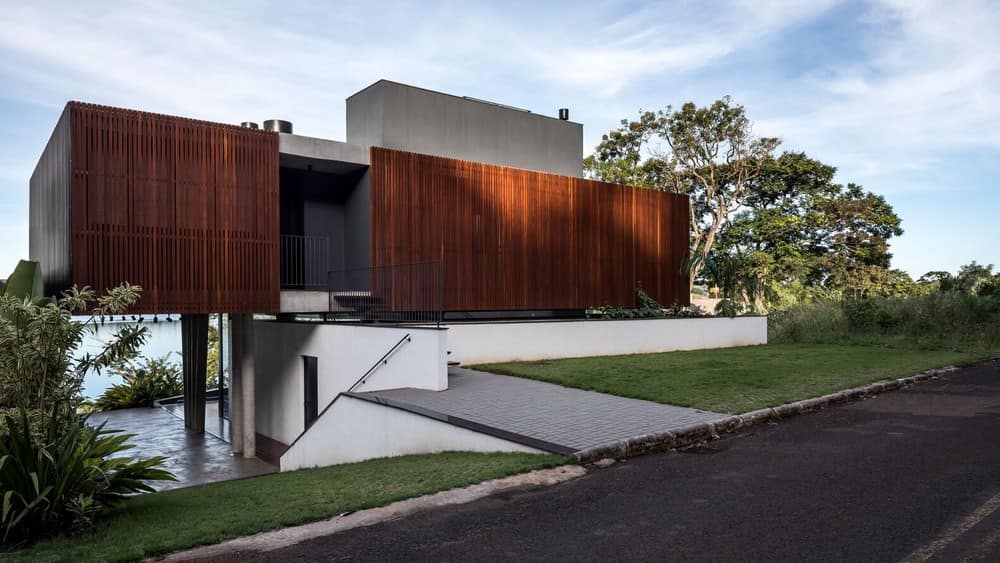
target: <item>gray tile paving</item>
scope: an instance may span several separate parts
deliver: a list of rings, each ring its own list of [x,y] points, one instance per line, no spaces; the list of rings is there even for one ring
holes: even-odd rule
[[[451,368],[449,372],[449,390],[439,392],[407,388],[356,394],[361,397],[388,402],[397,406],[447,417],[457,417],[474,424],[577,451],[648,433],[664,431],[695,423],[715,421],[726,417],[722,414],[581,390],[526,379],[480,372],[462,368]]]

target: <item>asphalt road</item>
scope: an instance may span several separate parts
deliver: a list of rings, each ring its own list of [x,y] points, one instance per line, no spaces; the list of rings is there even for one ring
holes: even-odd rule
[[[231,561],[359,560],[372,561],[797,561],[1000,561],[1000,362],[966,368],[944,378],[856,403],[794,418],[682,452],[651,455],[620,462],[562,485],[501,495],[320,538],[269,553],[232,553]]]

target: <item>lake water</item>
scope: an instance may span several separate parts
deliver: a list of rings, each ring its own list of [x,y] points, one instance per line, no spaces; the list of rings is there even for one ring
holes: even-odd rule
[[[148,315],[140,324],[148,329],[147,341],[140,351],[140,357],[157,358],[168,355],[170,359],[180,364],[182,357],[181,323],[179,314],[168,316],[158,316],[158,322],[154,323]],[[123,325],[136,323],[129,317],[124,321],[119,320],[107,321],[93,334],[87,331],[76,357],[88,353],[95,354],[100,352],[107,341],[112,338]],[[105,370],[100,374],[90,373],[84,378],[83,394],[85,398],[95,399],[115,383],[121,383],[121,378]]]

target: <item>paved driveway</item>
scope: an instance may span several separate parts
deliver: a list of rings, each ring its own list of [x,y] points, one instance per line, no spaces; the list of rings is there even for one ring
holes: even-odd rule
[[[449,372],[449,390],[439,392],[415,389],[403,389],[357,393],[351,396],[377,401],[549,451],[567,454],[637,436],[725,418],[722,414],[587,391],[521,378],[485,373],[463,368],[452,368]]]
[[[791,419],[683,452],[649,455],[592,471],[587,476],[558,486],[491,497],[465,505],[434,510],[317,539],[269,553],[233,553],[231,561],[615,561],[1000,561],[1000,364],[992,363],[857,403]]]

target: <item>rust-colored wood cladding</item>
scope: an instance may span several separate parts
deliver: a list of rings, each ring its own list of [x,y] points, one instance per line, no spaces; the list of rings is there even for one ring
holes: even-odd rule
[[[71,182],[72,282],[102,290],[126,281],[143,287],[144,293],[135,312],[184,313],[228,312],[241,313],[277,311],[279,306],[278,136],[274,133],[163,115],[71,102]]]
[[[581,309],[598,306],[635,306],[635,288],[639,287],[663,304],[689,304],[688,285],[682,265],[688,246],[688,199],[683,196],[601,182],[373,147],[371,151],[371,257],[373,266],[441,260],[445,311]]]

